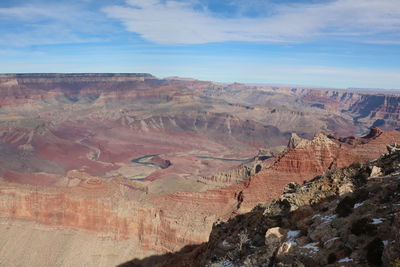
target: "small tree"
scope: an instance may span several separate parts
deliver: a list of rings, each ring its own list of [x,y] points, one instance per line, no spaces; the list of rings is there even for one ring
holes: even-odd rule
[[[250,240],[247,233],[247,230],[244,231],[239,234],[238,233],[239,238],[239,242],[238,247],[239,245],[239,251],[243,250],[242,249],[243,244],[245,244]]]

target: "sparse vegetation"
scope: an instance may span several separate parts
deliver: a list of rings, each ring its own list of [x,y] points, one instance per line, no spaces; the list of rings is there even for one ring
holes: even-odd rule
[[[346,217],[352,213],[354,205],[357,202],[351,197],[347,196],[341,200],[338,205],[336,209],[337,210],[335,210],[339,217]]]
[[[382,263],[382,254],[384,249],[384,245],[381,239],[380,238],[376,238],[370,242],[366,247],[366,257],[369,263],[374,266],[380,266]]]
[[[255,173],[257,173],[261,171],[262,167],[260,164],[257,164],[255,169]]]
[[[363,235],[375,235],[376,233],[376,226],[372,224],[372,220],[369,218],[366,217],[355,221],[354,221],[351,227],[351,232],[356,235],[358,236]]]
[[[238,234],[239,238],[239,244],[238,242],[239,251],[241,251],[244,244],[245,244],[250,240],[246,230]]]
[[[332,264],[337,261],[337,257],[335,253],[330,253],[328,256],[328,264]]]
[[[393,267],[400,267],[400,258],[395,259],[393,262],[391,262],[390,266]]]

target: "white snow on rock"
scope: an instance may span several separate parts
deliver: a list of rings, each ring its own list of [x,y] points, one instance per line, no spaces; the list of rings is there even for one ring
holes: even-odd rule
[[[325,223],[331,222],[333,219],[337,218],[337,215],[335,214],[331,215],[329,215],[327,216],[321,217],[321,220]]]
[[[300,234],[300,230],[290,230],[292,231],[288,231],[287,235],[287,239],[293,239],[299,236]]]
[[[297,241],[296,243],[295,238],[297,238],[299,236],[301,232],[298,230],[290,230],[292,231],[288,231],[287,236],[287,243],[288,241],[291,245],[295,246],[297,245]]]
[[[354,207],[353,208],[355,209],[363,205],[365,203],[363,202],[359,203],[354,204]]]
[[[345,258],[343,258],[338,261],[340,263],[352,262],[354,260],[348,257]]]
[[[231,261],[225,260],[217,263],[218,265],[216,266],[223,267],[235,267],[235,266]]]
[[[324,242],[324,245],[329,243],[330,242],[340,239],[339,237],[336,237],[332,238]]]
[[[383,223],[383,220],[385,219],[381,218],[374,218],[373,220],[372,218],[372,223],[370,224],[379,224]]]
[[[321,214],[316,214],[311,218],[314,219],[318,217],[320,217],[322,222],[325,223],[331,222],[331,221],[337,217],[337,215],[336,214],[324,216],[321,216]]]
[[[317,252],[319,251],[319,247],[315,246],[319,244],[319,242],[312,242],[314,243],[310,243],[305,245],[299,248],[311,249],[313,252]]]
[[[322,216],[318,213],[316,214],[311,218],[314,219],[318,217],[320,217]]]

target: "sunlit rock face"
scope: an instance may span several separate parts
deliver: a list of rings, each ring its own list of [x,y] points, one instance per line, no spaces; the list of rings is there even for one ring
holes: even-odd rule
[[[362,163],[357,163],[319,175],[301,185],[293,182],[284,187],[283,193],[272,202],[259,204],[249,212],[234,217],[224,222],[214,223],[208,242],[174,254],[166,255],[162,258],[149,258],[127,262],[125,266],[133,266],[137,264],[144,266],[152,260],[152,266],[239,266],[243,265],[254,266],[274,265],[281,266],[359,266],[365,264],[373,266],[396,266],[400,255],[399,244],[399,206],[400,198],[398,191],[400,184],[400,145],[388,145],[388,151],[375,159]],[[380,174],[373,171],[380,168]]]

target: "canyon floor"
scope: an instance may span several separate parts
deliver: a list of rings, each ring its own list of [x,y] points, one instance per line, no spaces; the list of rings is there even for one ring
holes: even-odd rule
[[[132,259],[178,251],[185,246],[198,244],[207,241],[214,222],[228,219],[250,210],[258,203],[271,201],[282,193],[286,183],[306,181],[326,171],[343,167],[356,161],[365,162],[383,153],[387,145],[400,141],[400,94],[329,89],[292,88],[219,83],[175,78],[159,79],[149,74],[2,74],[0,80],[0,265],[13,266],[113,266]]]

